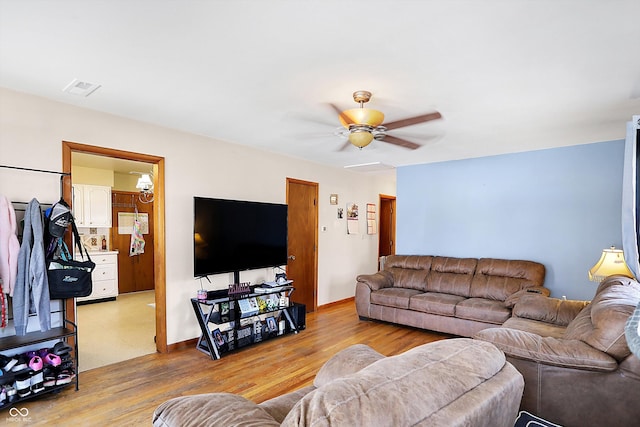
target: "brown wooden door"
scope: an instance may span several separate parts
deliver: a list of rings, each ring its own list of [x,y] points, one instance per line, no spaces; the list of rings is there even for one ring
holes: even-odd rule
[[[120,294],[154,289],[154,258],[153,251],[154,245],[153,222],[153,203],[141,203],[138,199],[138,192],[112,191],[112,203],[113,223],[111,239],[113,249],[118,250],[118,286]],[[139,255],[130,256],[129,252],[131,241],[131,234],[118,234],[118,213],[135,213],[135,206],[140,214],[148,213],[148,234],[142,234],[145,241],[145,252]]]
[[[380,195],[380,216],[379,239],[379,256],[395,255],[395,212],[396,198],[393,196]]]
[[[295,289],[291,299],[295,302],[305,304],[307,312],[313,312],[317,307],[317,250],[318,210],[317,205],[318,187],[317,183],[303,181],[287,178],[288,230],[288,248],[289,258],[287,268],[287,278],[293,280]]]

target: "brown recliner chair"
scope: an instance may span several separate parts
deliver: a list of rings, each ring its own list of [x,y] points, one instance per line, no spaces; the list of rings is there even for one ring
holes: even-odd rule
[[[512,318],[506,321],[502,328],[485,329],[476,334],[474,338],[491,342],[503,351],[509,360],[525,377],[525,389],[520,408],[550,421],[567,427],[602,426],[638,426],[640,422],[640,359],[630,351],[625,338],[625,324],[640,301],[640,285],[637,281],[621,276],[611,276],[600,284],[592,301],[567,301],[536,295],[526,295],[514,306]]]

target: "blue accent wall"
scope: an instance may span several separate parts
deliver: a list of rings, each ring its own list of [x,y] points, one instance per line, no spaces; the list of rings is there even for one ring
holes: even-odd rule
[[[545,264],[547,273],[545,284],[555,297],[591,300],[598,285],[588,280],[587,272],[598,260],[603,249],[614,245],[621,249],[621,192],[624,141],[606,142],[473,159],[399,167],[397,171],[397,221],[396,254],[420,254],[478,258],[487,257],[534,260]]]

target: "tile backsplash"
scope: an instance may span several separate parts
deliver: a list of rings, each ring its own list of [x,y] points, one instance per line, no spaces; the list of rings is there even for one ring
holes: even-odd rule
[[[78,227],[78,231],[83,244],[90,251],[111,250],[110,239],[110,228],[100,228]]]

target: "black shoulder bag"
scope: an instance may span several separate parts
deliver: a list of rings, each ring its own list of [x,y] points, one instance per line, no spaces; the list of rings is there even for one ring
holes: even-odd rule
[[[63,299],[88,296],[92,291],[92,279],[91,274],[95,267],[95,263],[92,262],[86,249],[81,243],[78,231],[73,220],[71,222],[75,244],[79,249],[82,261],[74,260],[71,256],[67,247],[61,237],[57,239],[58,250],[47,261],[47,270],[50,295],[50,299]],[[84,258],[86,254],[86,261]]]

